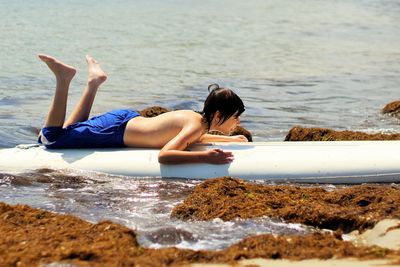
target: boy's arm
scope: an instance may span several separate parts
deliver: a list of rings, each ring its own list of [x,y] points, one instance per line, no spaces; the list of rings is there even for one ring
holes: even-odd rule
[[[163,164],[170,164],[193,163],[202,163],[221,164],[225,164],[233,161],[233,154],[230,152],[226,152],[220,149],[214,149],[206,151],[184,151],[189,145],[195,142],[199,139],[199,132],[202,129],[197,129],[193,127],[189,127],[191,128],[184,129],[175,137],[166,144],[161,150],[158,156],[158,161]]]
[[[217,142],[248,142],[247,138],[243,135],[227,136],[221,135],[206,134],[202,135],[198,141],[202,143]]]

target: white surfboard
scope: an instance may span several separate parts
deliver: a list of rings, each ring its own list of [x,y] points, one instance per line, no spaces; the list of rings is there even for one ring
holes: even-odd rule
[[[400,182],[400,141],[346,141],[344,142],[266,142],[244,143],[215,143],[207,145],[193,145],[190,150],[204,150],[216,147],[233,152],[235,159],[232,163],[223,165],[201,164],[187,164],[167,165],[159,164],[157,159],[159,150],[155,149],[134,149],[130,148],[116,149],[67,149],[51,150],[36,146],[22,146],[6,149],[0,149],[0,173],[19,173],[42,168],[65,169],[74,169],[137,177],[154,177],[202,179],[225,176],[230,176],[248,180],[259,179],[278,181],[333,183],[395,182]]]

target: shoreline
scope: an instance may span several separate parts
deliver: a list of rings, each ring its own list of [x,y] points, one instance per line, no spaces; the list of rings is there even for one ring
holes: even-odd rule
[[[136,232],[124,226],[108,221],[93,224],[71,215],[64,215],[32,208],[25,205],[10,205],[0,202],[0,266],[37,266],[54,262],[82,266],[114,266],[122,264],[129,266],[137,265],[146,266],[230,266],[234,264],[238,266],[267,266],[272,263],[276,266],[332,266],[338,264],[345,266],[366,266],[378,263],[400,264],[400,221],[396,214],[400,207],[388,216],[377,216],[369,223],[354,224],[352,228],[347,231],[339,227],[332,231],[318,231],[303,236],[297,235],[288,235],[278,236],[270,234],[251,236],[221,251],[211,251],[170,248],[152,249],[140,246],[136,239]],[[302,206],[308,206],[303,203],[314,198],[313,192],[320,196],[320,189],[286,185],[272,186],[253,184],[230,178],[217,178],[201,183],[186,199],[184,203],[198,195],[198,191],[211,193],[219,191],[210,188],[224,188],[227,195],[233,193],[228,190],[234,187],[246,190],[236,195],[260,202],[257,194],[262,195],[273,189],[282,195],[271,197],[272,201],[280,200],[296,211],[296,206],[291,205],[289,198],[300,196],[303,200]],[[306,217],[315,212],[319,214],[319,221],[327,220],[330,213],[324,214],[310,206],[309,214],[299,213]],[[356,186],[349,186],[344,195],[342,189],[334,189],[341,197],[350,195],[360,188]],[[384,205],[375,205],[371,201],[369,210],[375,214],[388,208]],[[374,193],[368,192],[371,198],[378,197],[391,186],[385,185]],[[236,205],[237,215],[244,215],[248,212],[249,202],[242,209]],[[397,241],[396,246],[389,248],[381,248],[382,244]],[[308,198],[304,201],[304,190],[308,190]],[[365,221],[372,215],[365,212]],[[205,207],[204,203],[198,203],[198,208]],[[254,215],[260,216],[260,211],[256,211]],[[365,184],[362,189],[372,187]],[[233,204],[238,201],[234,196]],[[395,190],[395,197],[400,196]],[[382,198],[380,202],[388,202]],[[214,203],[219,203],[217,198]],[[355,215],[360,215],[356,210]]]

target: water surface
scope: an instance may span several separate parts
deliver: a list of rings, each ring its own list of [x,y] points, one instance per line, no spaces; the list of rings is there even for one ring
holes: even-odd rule
[[[106,0],[102,1],[0,0],[0,147],[11,147],[21,143],[35,143],[37,131],[43,124],[54,90],[55,81],[47,67],[36,58],[37,53],[49,53],[78,68],[78,73],[70,88],[69,111],[78,100],[86,79],[85,53],[93,55],[108,73],[109,78],[99,91],[93,110],[94,115],[116,108],[142,109],[154,105],[159,105],[173,109],[183,108],[200,110],[207,95],[207,85],[215,82],[234,89],[244,100],[246,107],[241,124],[253,132],[255,141],[270,141],[283,140],[286,133],[293,125],[358,130],[369,132],[392,132],[400,130],[399,120],[381,115],[379,111],[387,103],[399,98],[400,72],[400,3],[395,0],[374,1],[370,0],[306,1],[272,0],[204,0]],[[137,229],[140,233],[140,242],[151,247],[174,245],[192,248],[222,248],[250,234],[269,232],[276,233],[303,233],[311,230],[297,225],[284,224],[265,218],[246,221],[181,222],[168,219],[173,206],[180,202],[199,181],[152,179],[148,180],[92,174],[59,173],[51,171],[25,173],[18,177],[0,174],[0,200],[9,203],[23,203],[53,211],[71,213],[91,221],[111,219]]]

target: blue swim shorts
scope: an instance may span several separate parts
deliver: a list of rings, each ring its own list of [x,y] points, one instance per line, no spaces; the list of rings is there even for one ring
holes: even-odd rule
[[[123,140],[124,133],[127,123],[131,119],[141,115],[138,112],[126,109],[117,109],[98,116],[93,117],[86,121],[75,123],[65,128],[59,127],[46,127],[42,129],[39,135],[38,142],[45,145],[48,148],[94,148],[117,147],[125,147]]]

